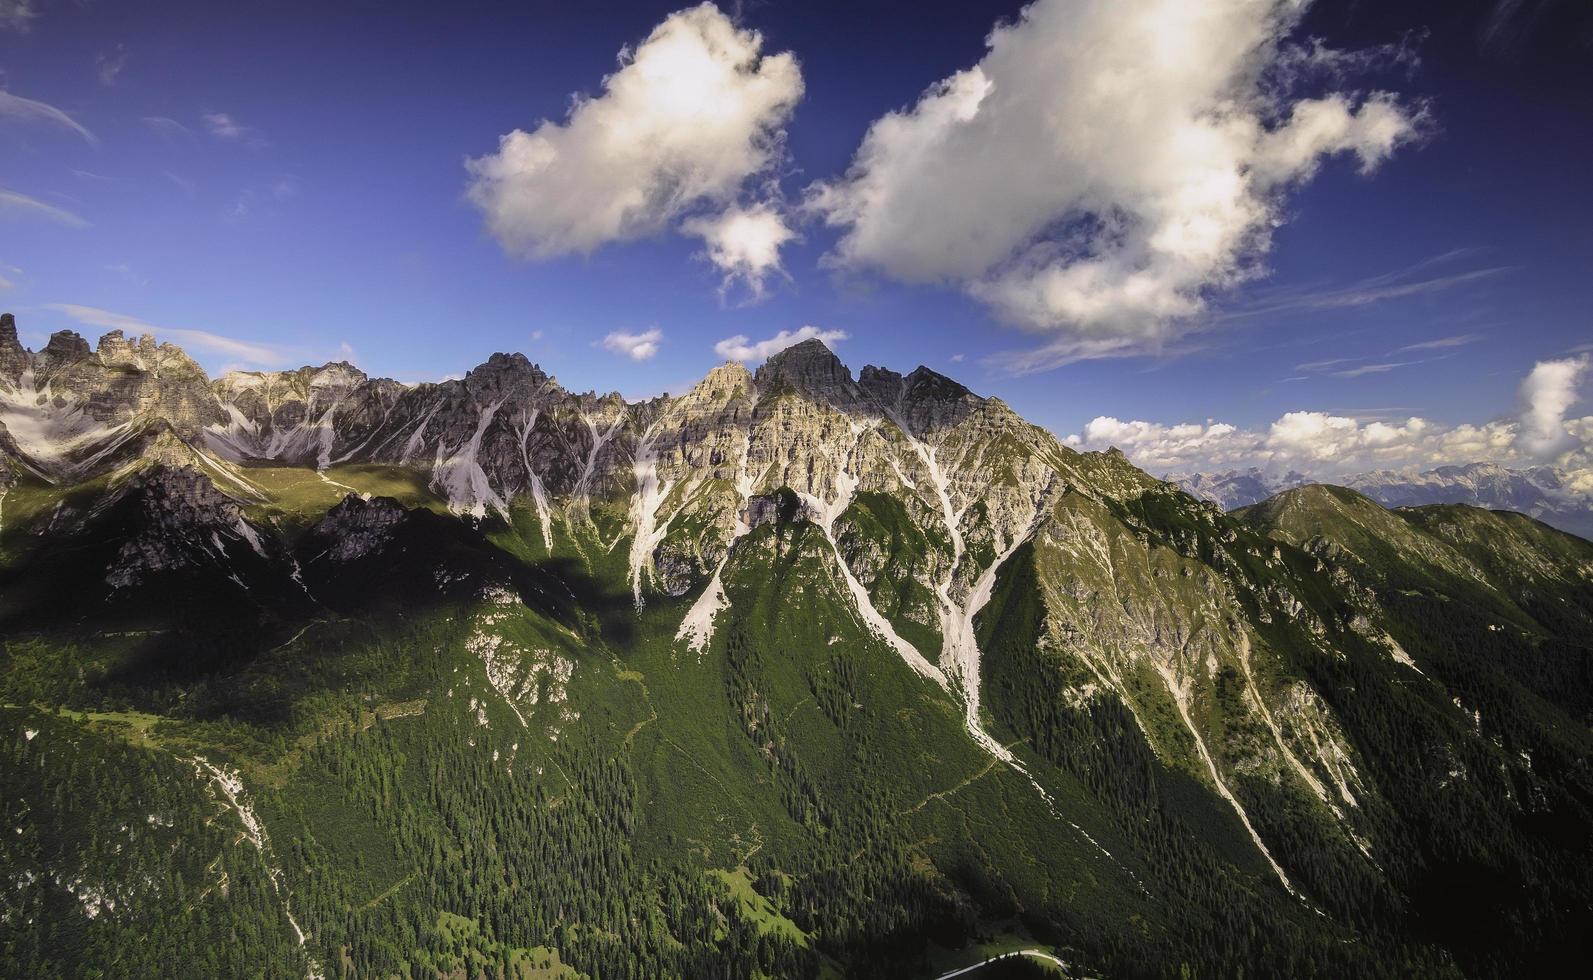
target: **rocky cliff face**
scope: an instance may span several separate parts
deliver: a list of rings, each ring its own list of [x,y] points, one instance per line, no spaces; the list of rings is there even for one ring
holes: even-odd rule
[[[22,373],[31,366],[31,355],[19,342],[14,315],[10,313],[2,313],[0,317],[0,389],[15,389]]]
[[[375,428],[404,391],[401,385],[389,380],[373,380],[345,361],[283,372],[230,372],[215,381],[211,391],[223,412],[204,432],[206,443],[224,457],[236,461],[258,460],[324,467],[332,462],[333,449]]]
[[[17,343],[14,323],[7,314],[7,326],[0,326],[0,420],[15,446],[15,454],[33,470],[55,479],[90,477],[125,463],[161,431],[170,430],[186,442],[197,444],[204,429],[226,417],[204,371],[175,344],[157,344],[147,333],[135,345],[118,330],[102,336],[96,350],[72,331],[57,331],[39,353],[28,352]]]
[[[237,500],[219,491],[208,477],[192,469],[155,464],[133,475],[108,505],[128,509],[127,522],[134,531],[122,543],[104,578],[114,590],[140,584],[154,574],[208,566],[235,575],[230,549],[252,551],[259,557],[267,556],[262,533],[247,521]],[[248,588],[240,579],[239,588]]]

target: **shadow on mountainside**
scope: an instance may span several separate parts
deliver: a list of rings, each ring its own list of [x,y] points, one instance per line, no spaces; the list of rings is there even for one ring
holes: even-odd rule
[[[75,688],[95,698],[168,701],[178,691],[203,680],[212,689],[302,638],[314,643],[319,627],[335,624],[345,646],[357,640],[376,644],[414,633],[413,624],[441,617],[461,619],[469,604],[490,588],[506,588],[526,607],[592,643],[629,644],[634,627],[630,593],[606,587],[573,558],[533,560],[506,551],[465,520],[379,498],[368,502],[352,496],[292,544],[268,525],[250,525],[258,541],[206,531],[163,553],[158,547],[172,532],[146,525],[141,502],[126,494],[118,499],[83,500],[48,516],[55,528],[41,536],[42,524],[8,526],[2,544],[10,560],[0,567],[0,634],[14,669],[24,650],[41,663],[30,697],[53,698]],[[308,693],[338,678],[317,679],[313,667],[319,651],[300,643],[294,656],[305,668],[296,693]],[[349,525],[349,511],[379,511],[383,522],[376,530]],[[155,557],[130,574],[128,553],[155,547]]]

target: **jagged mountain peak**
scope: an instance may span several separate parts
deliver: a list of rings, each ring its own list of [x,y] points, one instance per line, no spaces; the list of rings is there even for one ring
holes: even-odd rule
[[[909,399],[931,398],[938,400],[951,400],[963,398],[973,394],[965,385],[924,365],[920,365],[906,377],[905,383]]]
[[[726,361],[709,370],[696,387],[710,386],[716,388],[740,389],[750,387],[754,380],[753,374],[743,363],[736,361]]]
[[[300,374],[308,374],[308,384],[317,387],[350,387],[368,379],[368,375],[345,359],[327,363],[318,368],[305,367],[300,369]]]
[[[21,344],[18,336],[14,315],[10,313],[0,314],[0,386],[14,387],[23,371],[27,369],[31,363],[31,355]]]
[[[35,358],[35,371],[42,379],[46,380],[76,363],[86,359],[92,355],[92,351],[87,341],[77,332],[70,330],[61,330],[51,334],[45,346]]]
[[[546,378],[546,374],[524,354],[519,352],[495,352],[488,357],[486,361],[467,372],[465,377],[484,374],[524,374],[531,377]]]
[[[117,328],[101,336],[96,347],[96,352],[103,365],[143,368],[145,358],[155,354],[157,347],[153,335],[149,333],[143,334],[136,343],[127,339],[123,331]]]
[[[850,370],[825,343],[815,338],[790,346],[768,358],[754,375],[760,393],[777,393],[788,387],[807,396],[842,402],[855,399],[857,387]]]

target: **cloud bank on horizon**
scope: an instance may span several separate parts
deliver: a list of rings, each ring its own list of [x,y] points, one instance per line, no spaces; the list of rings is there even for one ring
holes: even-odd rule
[[[1519,386],[1520,414],[1481,423],[1445,425],[1417,416],[1399,420],[1365,420],[1315,411],[1289,411],[1265,428],[1246,428],[1212,420],[1172,424],[1098,416],[1063,441],[1082,451],[1118,447],[1141,467],[1158,474],[1177,476],[1253,468],[1277,474],[1293,470],[1314,479],[1329,480],[1375,469],[1421,469],[1459,462],[1492,462],[1510,466],[1552,465],[1568,474],[1567,489],[1593,496],[1593,416],[1570,417],[1569,412],[1580,401],[1580,387],[1593,366],[1593,355],[1586,354],[1539,362]]]

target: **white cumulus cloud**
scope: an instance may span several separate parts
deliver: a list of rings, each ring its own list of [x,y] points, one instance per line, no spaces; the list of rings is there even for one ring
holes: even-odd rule
[[[797,236],[773,205],[761,204],[747,208],[732,206],[719,215],[692,218],[683,223],[681,231],[704,239],[708,259],[723,273],[722,296],[738,281],[744,285],[754,300],[763,297],[765,278],[771,274],[784,272],[780,259],[780,248]]]
[[[1522,450],[1532,456],[1546,459],[1555,457],[1578,445],[1578,441],[1566,428],[1566,413],[1578,399],[1578,389],[1590,366],[1589,355],[1539,362],[1521,385],[1521,397],[1524,407],[1520,420],[1522,427],[1520,438]]]
[[[600,343],[603,349],[625,356],[633,360],[642,361],[652,358],[658,351],[663,335],[662,329],[652,328],[642,332],[634,333],[619,331],[608,333]]]
[[[1118,446],[1141,467],[1155,473],[1181,473],[1255,467],[1271,471],[1298,470],[1322,480],[1366,470],[1480,461],[1520,462],[1513,450],[1516,428],[1509,421],[1445,426],[1417,416],[1393,421],[1363,419],[1316,411],[1286,412],[1265,428],[1245,428],[1222,422],[1167,424],[1099,416],[1065,441],[1076,448],[1098,450]]]
[[[1073,360],[1156,349],[1189,329],[1211,294],[1255,276],[1289,189],[1312,176],[1325,157],[1347,153],[1367,172],[1419,133],[1422,111],[1382,92],[1294,98],[1287,89],[1301,81],[1299,49],[1286,41],[1310,3],[1304,0],[1036,0],[1014,21],[993,28],[982,61],[931,86],[914,105],[873,122],[844,177],[810,187],[807,205],[843,234],[826,260],[838,268],[876,271],[900,281],[960,285],[1010,322],[1048,335],[1048,344],[999,363],[1013,370],[1038,370]]]
[[[796,330],[782,330],[772,337],[755,342],[745,335],[737,335],[718,341],[714,346],[715,354],[723,359],[743,362],[766,359],[776,353],[803,341],[817,339],[829,345],[849,339],[849,334],[843,330],[823,330],[813,325],[806,325]]]
[[[501,137],[497,152],[469,161],[469,199],[482,210],[489,230],[508,252],[532,258],[589,253],[601,245],[657,234],[693,212],[723,211],[735,201],[748,178],[766,171],[783,155],[784,127],[804,88],[799,67],[791,53],[763,54],[761,34],[739,28],[711,2],[669,15],[637,48],[621,50],[618,69],[603,80],[603,91],[595,97],[577,96],[564,122],[544,121],[531,132],[517,129]],[[742,269],[763,256],[731,244],[723,255]]]

